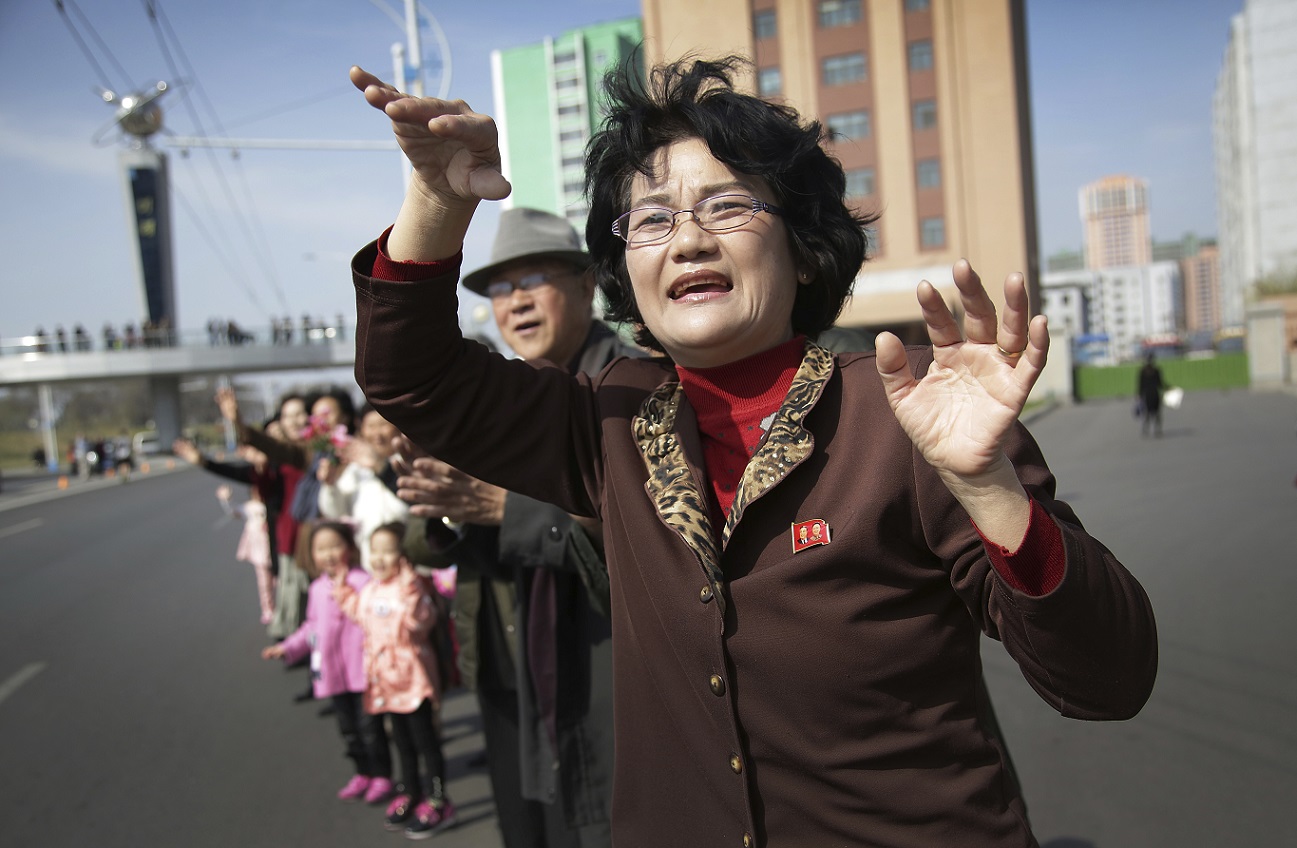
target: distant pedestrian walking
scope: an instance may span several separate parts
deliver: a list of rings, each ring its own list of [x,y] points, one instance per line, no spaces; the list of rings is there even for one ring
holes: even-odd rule
[[[1162,373],[1156,362],[1156,356],[1150,353],[1147,357],[1146,363],[1139,372],[1137,383],[1137,401],[1141,424],[1141,435],[1148,436],[1151,423],[1155,438],[1162,435],[1162,418],[1161,413],[1162,397],[1165,386]]]

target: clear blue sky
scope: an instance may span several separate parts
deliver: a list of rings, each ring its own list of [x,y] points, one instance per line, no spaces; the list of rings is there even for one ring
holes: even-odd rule
[[[1111,173],[1130,173],[1151,181],[1153,235],[1160,240],[1216,232],[1209,107],[1232,17],[1244,0],[1028,1],[1029,45],[1041,247],[1044,254],[1081,246],[1076,196],[1079,185]],[[0,1],[0,193],[4,218],[0,233],[0,337],[83,322],[96,336],[103,323],[138,320],[138,294],[116,145],[97,147],[90,141],[114,114],[96,95],[102,77],[83,55],[51,0]],[[403,191],[396,152],[246,151],[235,161],[228,151],[193,150],[187,158],[169,150],[173,178],[178,309],[182,327],[198,327],[217,314],[257,327],[285,311],[330,317],[355,311],[346,264],[350,254],[391,222]],[[194,75],[163,98],[169,130],[178,135],[197,134],[197,124],[239,138],[387,139],[387,122],[364,103],[345,78],[353,62],[390,77],[390,47],[403,34],[375,3],[392,6],[397,0],[229,0],[219,3],[157,0],[176,40],[168,42],[174,64]],[[453,92],[483,112],[491,109],[489,51],[538,41],[577,25],[639,15],[638,0],[455,3],[425,0],[452,45]],[[76,0],[125,73],[96,51],[111,87],[145,87],[162,78],[176,83],[140,0]],[[484,263],[498,210],[485,207],[466,247],[466,266]]]

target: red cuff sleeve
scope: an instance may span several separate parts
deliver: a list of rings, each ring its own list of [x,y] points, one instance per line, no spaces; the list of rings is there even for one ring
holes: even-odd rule
[[[457,273],[463,257],[462,249],[454,256],[447,259],[430,262],[406,261],[392,260],[387,253],[387,241],[392,228],[388,227],[380,236],[377,243],[378,251],[372,271],[372,277],[379,280],[398,282],[411,282],[423,280],[451,273]]]
[[[1027,531],[1016,552],[1012,552],[982,537],[982,541],[996,572],[1005,583],[1024,594],[1039,597],[1050,593],[1062,580],[1065,570],[1065,553],[1059,528],[1042,507],[1033,498]]]

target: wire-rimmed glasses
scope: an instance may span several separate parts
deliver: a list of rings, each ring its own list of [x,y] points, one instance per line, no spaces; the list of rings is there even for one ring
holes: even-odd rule
[[[782,216],[782,209],[751,196],[739,194],[723,194],[704,199],[690,209],[677,210],[661,207],[645,207],[634,209],[620,216],[613,222],[612,231],[630,245],[651,244],[666,240],[676,229],[680,215],[689,214],[700,228],[709,232],[722,232],[740,227],[751,221],[759,211]]]
[[[488,283],[485,288],[485,295],[492,299],[502,298],[511,296],[514,290],[531,291],[557,279],[574,275],[571,270],[536,273],[526,275],[517,280],[499,280]]]

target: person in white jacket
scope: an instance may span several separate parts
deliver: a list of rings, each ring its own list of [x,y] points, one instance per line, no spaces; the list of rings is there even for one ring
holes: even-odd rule
[[[317,473],[321,485],[318,497],[318,507],[323,518],[347,521],[353,525],[364,569],[370,571],[368,538],[375,528],[391,522],[408,520],[409,506],[395,495],[395,473],[391,464],[396,429],[367,404],[361,412],[358,436],[335,449],[335,455],[321,460]]]

